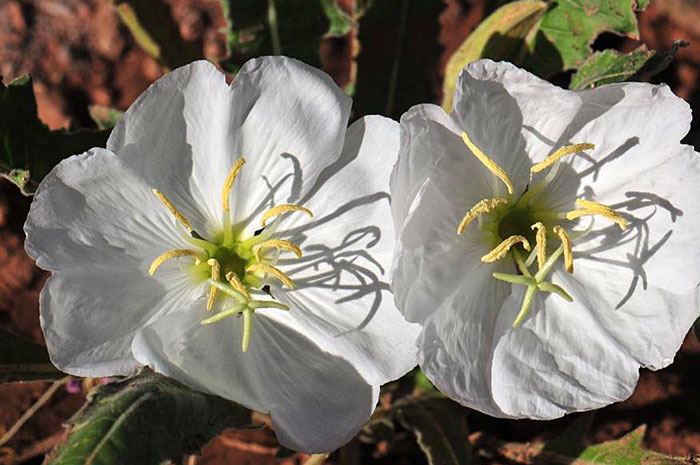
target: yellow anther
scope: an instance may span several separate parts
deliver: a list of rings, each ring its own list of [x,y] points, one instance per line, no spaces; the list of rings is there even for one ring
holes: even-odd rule
[[[484,199],[480,201],[473,207],[470,210],[464,217],[457,228],[457,234],[461,234],[472,221],[481,215],[490,212],[498,206],[507,203],[509,200],[502,198],[493,198],[489,199]]]
[[[246,299],[251,300],[252,296],[246,287],[240,280],[234,272],[230,271],[225,275],[227,280],[235,290],[244,295]]]
[[[583,208],[571,211],[566,214],[567,220],[572,220],[583,216],[600,215],[605,217],[617,224],[624,232],[628,226],[628,222],[616,211],[604,205],[595,202],[582,199],[577,199],[576,204]]]
[[[189,232],[192,232],[192,227],[188,219],[183,216],[177,209],[174,205],[160,190],[156,189],[152,189],[152,191],[166,207],[176,219],[186,227]]]
[[[214,281],[218,281],[220,278],[220,265],[218,261],[214,258],[210,258],[206,263],[211,266],[212,270],[212,276],[211,276]],[[214,304],[218,290],[215,286],[210,286],[209,296],[206,306],[207,310],[211,310]]]
[[[525,237],[518,235],[513,235],[504,240],[490,252],[482,257],[481,256],[481,261],[487,263],[495,262],[505,257],[512,246],[520,242],[525,249],[525,250],[530,251],[530,245],[528,241]]]
[[[269,218],[274,217],[287,212],[296,211],[301,211],[305,213],[311,217],[313,217],[313,213],[305,207],[299,205],[293,204],[281,204],[270,209],[263,214],[261,222],[262,226],[265,227],[266,223]]]
[[[531,167],[530,171],[533,173],[539,172],[552,165],[564,156],[580,152],[584,150],[593,150],[596,146],[591,143],[581,143],[572,145],[566,146],[560,148],[540,162]]]
[[[266,264],[261,263],[257,263],[250,266],[245,270],[248,272],[254,272],[261,271],[270,274],[278,279],[290,289],[294,289],[294,283],[289,277],[276,267]]]
[[[164,262],[169,259],[186,256],[191,256],[195,258],[195,264],[198,264],[199,260],[198,256],[194,251],[190,250],[186,250],[172,250],[164,253],[157,257],[151,264],[148,271],[150,275],[153,275],[160,266]]]
[[[537,256],[538,269],[540,269],[544,266],[546,259],[546,226],[541,222],[537,222],[531,226],[532,229],[537,231],[536,234]]]
[[[487,156],[471,141],[466,132],[462,132],[462,139],[469,149],[484,166],[501,180],[507,187],[509,194],[513,194],[513,186],[508,176],[505,171]]]
[[[565,262],[565,266],[568,273],[573,273],[574,269],[573,260],[572,248],[571,244],[570,237],[566,230],[559,226],[554,226],[553,231],[560,239],[562,243]]]
[[[262,261],[262,253],[265,248],[277,248],[281,250],[285,250],[293,252],[298,258],[302,258],[302,252],[300,247],[296,244],[290,241],[281,239],[271,239],[263,242],[255,246],[254,250],[257,261]]]
[[[244,158],[238,158],[235,162],[228,175],[225,181],[224,186],[222,192],[222,203],[224,212],[230,212],[229,203],[229,199],[231,190],[234,182],[241,169],[246,161]]]

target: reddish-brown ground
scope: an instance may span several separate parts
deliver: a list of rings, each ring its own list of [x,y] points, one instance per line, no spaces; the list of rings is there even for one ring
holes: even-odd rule
[[[27,72],[33,73],[40,117],[52,128],[65,127],[72,121],[89,126],[88,104],[101,104],[124,109],[164,71],[136,45],[119,21],[108,0],[0,0],[0,73],[6,82]],[[627,401],[601,410],[596,415],[589,441],[596,442],[617,437],[643,423],[649,424],[645,444],[652,449],[677,455],[700,453],[700,344],[689,335],[672,367],[655,373],[644,371],[634,395]],[[24,252],[22,226],[30,203],[10,183],[0,180],[0,325],[37,342],[43,342],[38,320],[38,295],[47,274],[38,270]],[[658,78],[670,85],[696,109],[700,108],[700,3],[696,0],[656,0],[640,17],[641,38],[651,49],[667,49],[674,38],[690,40],[691,46],[681,51],[671,67]],[[44,409],[40,410],[0,452],[0,463],[15,463],[12,454],[40,456],[55,440],[62,424],[84,401],[84,394],[70,394],[61,388]],[[263,429],[252,431],[228,431],[213,440],[196,460],[198,464],[292,464],[301,462],[304,457],[274,458],[279,448],[271,431]],[[172,12],[185,39],[203,39],[205,54],[213,58],[223,52],[223,36],[216,31],[223,25],[218,3],[204,0],[171,0]],[[440,19],[441,29],[439,40],[445,49],[440,65],[481,19],[484,9],[483,0],[446,0],[447,7]],[[494,434],[503,439],[521,441],[547,438],[556,434],[569,420],[546,422],[496,420],[476,413],[469,413],[470,429]],[[43,393],[49,384],[39,382],[0,385],[0,436]],[[348,60],[355,48],[350,40],[336,39],[322,44],[322,63],[341,85],[347,84],[353,71]],[[381,443],[351,447],[340,457],[331,457],[335,463],[396,463],[397,457],[385,457],[387,444]],[[628,49],[636,44],[629,40],[620,47]],[[399,463],[412,463],[410,456]],[[363,462],[352,459],[358,453]],[[24,463],[40,463],[37,458]]]

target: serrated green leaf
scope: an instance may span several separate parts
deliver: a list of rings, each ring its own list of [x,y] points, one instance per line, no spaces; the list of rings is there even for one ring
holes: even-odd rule
[[[109,129],[114,127],[124,114],[122,111],[102,105],[92,105],[88,108],[91,119],[95,122],[99,129]]]
[[[476,462],[471,446],[468,440],[468,430],[464,413],[458,405],[448,399],[431,397],[416,398],[406,398],[395,404],[393,408],[393,413],[396,419],[407,429],[415,434],[418,443],[425,454],[430,465],[468,465]]]
[[[520,1],[507,4],[501,7],[482,22],[466,39],[450,58],[446,66],[443,84],[443,98],[442,105],[446,112],[451,110],[456,81],[462,69],[468,64],[481,58],[490,58],[496,60],[506,60],[517,64],[522,60],[527,49],[526,41],[533,37],[540,20],[548,8],[544,1]]]
[[[614,50],[607,50],[595,53],[586,60],[572,78],[570,88],[576,90],[597,87],[595,86],[624,81],[637,74],[654,55],[654,51],[650,51],[643,45],[627,54],[622,54]]]
[[[110,465],[120,463],[134,465],[154,465],[169,459],[179,463],[184,455],[198,452],[212,438],[225,428],[250,426],[250,412],[242,407],[218,397],[192,391],[174,381],[147,370],[134,378],[98,387],[89,394],[88,402],[69,422],[70,430],[65,441],[54,449],[45,463],[49,465]]]
[[[320,66],[319,51],[321,40],[325,35],[345,34],[354,25],[353,21],[339,9],[333,0],[220,0],[227,23],[227,42],[228,56],[219,63],[226,71],[237,72],[244,62],[251,58],[266,55],[284,55],[296,58],[314,66]]]
[[[524,67],[538,75],[546,77],[561,71],[579,68],[592,53],[590,45],[602,32],[610,32],[638,39],[638,32],[635,11],[644,7],[646,2],[639,3],[635,0],[557,0],[545,14],[540,24],[540,29],[534,40],[529,44],[530,52],[523,63]]]
[[[202,43],[184,41],[179,31],[179,27],[172,17],[170,6],[162,0],[111,0],[114,5],[118,15],[122,21],[127,27],[136,41],[143,50],[168,68],[173,69],[199,59],[204,59]]]
[[[441,51],[438,41],[439,31],[439,16],[445,8],[443,0],[374,0],[370,9],[360,20],[359,31],[360,50],[357,67],[357,78],[354,96],[354,118],[370,114],[379,114],[397,119],[409,108],[418,103],[433,102],[437,100],[436,84],[440,82],[435,72]]]
[[[576,462],[571,463],[574,465],[580,465],[577,462],[584,463],[591,463],[608,464],[613,463],[617,465],[650,465],[654,464],[663,465],[685,464],[689,463],[684,458],[667,456],[667,455],[648,450],[642,448],[642,443],[646,430],[646,425],[643,425],[617,440],[605,442],[594,446],[587,447],[579,456]]]
[[[531,454],[537,463],[552,463],[574,465],[692,465],[692,459],[685,457],[676,457],[644,449],[642,445],[647,425],[643,425],[619,439],[578,449],[564,449],[546,446],[528,446]],[[538,453],[535,449],[541,449]]]
[[[69,156],[82,153],[94,147],[104,147],[111,130],[80,130],[72,132],[64,130],[52,131],[39,120],[30,75],[25,75],[6,86],[0,82],[0,175],[17,184],[25,195],[33,193],[41,180],[58,162]]]
[[[58,379],[66,375],[54,367],[45,348],[39,345],[23,339],[4,329],[0,329],[0,382],[29,381]]]
[[[588,58],[573,76],[570,85],[570,89],[581,89],[590,88],[600,85],[629,80],[644,80],[662,71],[669,65],[679,49],[688,45],[687,41],[677,40],[668,51],[662,52],[650,51],[643,45],[627,54],[622,54],[614,50],[607,50],[595,53]]]

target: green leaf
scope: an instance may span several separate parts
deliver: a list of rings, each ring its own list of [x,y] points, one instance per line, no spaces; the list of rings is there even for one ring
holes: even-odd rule
[[[525,68],[541,76],[548,76],[564,70],[576,69],[582,66],[592,53],[591,44],[602,32],[610,32],[638,39],[639,36],[635,11],[643,9],[648,2],[637,2],[637,0],[557,0],[545,14],[540,25],[540,29],[535,38],[529,45],[530,52],[522,64]]]
[[[25,195],[33,193],[41,180],[58,162],[69,156],[82,153],[93,147],[104,147],[110,131],[79,130],[74,132],[64,130],[52,131],[38,119],[36,101],[34,96],[31,76],[25,75],[6,86],[0,82],[0,175],[17,184]]]
[[[314,66],[320,66],[319,48],[323,36],[343,34],[353,26],[353,20],[340,10],[333,0],[220,0],[227,23],[227,41],[228,57],[219,63],[226,71],[237,72],[245,61],[258,56],[269,55],[284,55],[296,58]]]
[[[114,5],[118,15],[122,21],[130,31],[139,45],[144,51],[167,67],[173,69],[199,59],[204,59],[202,42],[189,42],[184,40],[180,34],[179,27],[172,17],[170,6],[162,0],[111,0]]]
[[[612,464],[619,465],[689,465],[693,462],[687,457],[675,457],[644,449],[642,445],[647,425],[643,425],[619,439],[591,446],[574,449],[558,449],[554,447],[544,446],[539,453],[530,449],[530,452],[537,463],[559,463],[571,465],[593,465],[597,464],[606,465]]]
[[[169,459],[179,463],[184,455],[198,452],[210,439],[225,428],[250,426],[250,412],[238,405],[218,397],[195,392],[170,379],[146,370],[134,378],[98,387],[89,394],[87,403],[70,421],[70,428],[66,441],[55,448],[45,463],[52,465],[109,465],[120,463],[135,465],[155,465]]]
[[[114,127],[124,114],[122,111],[102,105],[92,105],[88,108],[91,119],[95,122],[99,129],[109,129]]]
[[[23,339],[4,329],[0,329],[0,382],[29,381],[59,379],[65,375],[52,365],[46,348],[32,342]]]
[[[396,403],[393,408],[395,418],[407,429],[414,433],[421,448],[425,454],[430,465],[467,465],[476,462],[471,446],[468,440],[468,430],[464,413],[458,405],[447,399],[426,396],[418,399],[408,397]]]
[[[531,40],[537,30],[539,22],[547,9],[547,4],[542,1],[520,1],[507,4],[498,9],[481,23],[468,37],[450,58],[446,66],[443,84],[443,98],[442,105],[445,111],[450,111],[457,78],[464,67],[473,61],[483,58],[490,58],[496,60],[505,60],[518,64],[523,58],[527,50],[526,41]]]
[[[357,22],[339,7],[336,0],[320,0],[325,14],[329,22],[328,30],[325,36],[338,37],[346,35],[351,31],[357,28]]]
[[[570,85],[570,89],[581,89],[592,88],[600,85],[623,81],[627,80],[638,73],[647,62],[654,56],[654,52],[648,49],[643,45],[628,54],[622,54],[614,50],[607,50],[595,53],[588,58],[581,66],[577,72],[572,78]]]
[[[607,50],[595,53],[587,59],[572,78],[570,85],[570,89],[581,89],[590,88],[605,84],[629,80],[644,80],[662,71],[669,65],[679,48],[687,46],[688,42],[680,40],[674,42],[670,50],[663,52],[650,51],[643,45],[627,54],[622,54],[614,50]]]
[[[438,43],[439,29],[438,19],[445,6],[444,0],[374,0],[371,7],[360,21],[359,38],[361,45],[357,68],[357,78],[354,97],[354,118],[370,114],[379,114],[397,119],[409,108],[415,104],[436,101],[438,77],[436,71],[441,49]]]

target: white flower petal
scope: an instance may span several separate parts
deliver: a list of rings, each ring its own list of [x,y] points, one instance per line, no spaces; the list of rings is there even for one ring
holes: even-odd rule
[[[47,282],[42,290],[40,301],[41,323],[51,360],[60,370],[74,375],[95,377],[133,374],[139,364],[132,358],[130,345],[135,335],[143,326],[164,313],[187,305],[196,290],[178,269],[161,270],[158,277],[149,277],[146,272],[130,271],[90,271],[81,273],[61,272],[54,274]]]
[[[511,327],[523,299],[524,287],[518,286],[504,305],[504,310],[499,318],[494,345],[490,352],[492,389],[493,397],[499,410],[487,413],[497,416],[540,419],[553,419],[575,411],[595,409],[631,396],[637,381],[639,365],[628,353],[626,349],[610,337],[608,322],[599,320],[597,307],[580,298],[578,291],[565,286],[575,299],[572,304],[555,295],[538,293],[529,316],[517,329]]]
[[[342,155],[336,164],[322,175],[311,198],[305,203],[316,215],[313,220],[300,214],[288,223],[293,229],[279,234],[299,242],[305,254],[302,259],[282,259],[278,265],[295,283],[295,290],[274,289],[274,296],[292,307],[290,312],[269,311],[269,316],[295,328],[332,354],[349,360],[370,384],[379,385],[399,377],[416,365],[415,342],[419,328],[407,322],[394,306],[389,287],[389,275],[394,243],[387,184],[390,171],[398,149],[398,124],[388,119],[376,115],[357,120],[348,130]]]
[[[597,221],[596,234],[591,234],[584,243],[576,247],[577,255],[626,269],[628,274],[643,277],[643,281],[676,293],[684,293],[700,284],[700,248],[691,246],[700,242],[700,183],[700,155],[687,146],[680,145],[679,141],[687,132],[692,117],[687,103],[673,95],[668,87],[627,83],[603,87],[598,90],[582,93],[585,105],[579,120],[576,138],[596,143],[596,149],[591,154],[593,160],[578,157],[573,163],[577,169],[581,185],[578,191],[591,199],[617,209],[628,219],[631,228],[623,234],[603,218]]]
[[[44,179],[34,197],[24,228],[27,237],[25,247],[29,255],[36,260],[38,266],[53,271],[65,270],[78,272],[97,271],[105,273],[116,270],[147,271],[152,260],[167,250],[187,248],[187,243],[180,234],[185,230],[178,226],[174,218],[144,183],[124,165],[123,161],[107,150],[94,149],[84,154],[68,158],[57,165]]]
[[[414,199],[397,241],[395,266],[392,287],[397,305],[410,321],[420,322],[438,308],[444,300],[457,290],[465,272],[465,267],[472,268],[472,262],[481,265],[480,258],[490,250],[487,234],[478,230],[475,225],[468,227],[461,236],[457,234],[457,228],[462,219],[471,208],[482,199],[492,197],[493,178],[489,172],[483,176],[480,170],[485,170],[478,160],[464,153],[465,147],[461,139],[441,125],[429,120],[402,120],[410,133],[419,132],[422,136],[412,139],[411,150],[414,146],[419,150],[431,150],[436,160],[431,168],[428,180],[421,188],[420,195]]]
[[[670,364],[694,321],[700,316],[700,289],[696,287],[683,292],[673,292],[656,285],[651,281],[645,284],[643,277],[629,269],[589,260],[575,260],[575,275],[569,275],[561,271],[557,272],[554,279],[570,293],[575,300],[571,312],[577,312],[583,306],[604,330],[611,343],[624,348],[638,365],[653,369],[660,369]]]
[[[409,209],[421,186],[428,177],[439,159],[444,155],[444,151],[434,152],[440,148],[434,144],[436,137],[431,137],[429,133],[439,131],[445,134],[447,129],[457,136],[461,135],[460,129],[450,117],[439,106],[432,104],[415,105],[402,115],[400,129],[400,150],[401,156],[396,160],[390,179],[390,187],[392,194],[392,211],[396,231],[400,231],[404,222],[408,215]],[[467,153],[466,148],[460,140],[458,151],[463,154]],[[441,131],[438,126],[443,126]]]
[[[270,413],[278,440],[284,446],[309,453],[332,451],[350,440],[370,417],[378,398],[378,389],[368,385],[359,373],[344,359],[330,355],[304,336],[257,313],[254,319],[250,348],[246,353],[241,353],[242,320],[234,318],[206,326],[200,325],[200,320],[207,315],[199,304],[186,311],[170,314],[145,328],[135,339],[132,349],[136,359],[157,371],[185,383],[195,389],[221,396],[256,410]]]
[[[512,182],[523,188],[527,182],[531,161],[541,161],[556,147],[568,143],[562,136],[581,108],[581,99],[577,94],[562,89],[506,62],[494,62],[490,60],[479,60],[468,65],[458,77],[455,94],[455,105],[451,115],[470,136],[477,146],[510,174]]]
[[[233,138],[236,127],[232,125],[233,113],[237,110],[235,101],[222,73],[210,62],[198,61],[172,71],[154,83],[133,103],[113,130],[107,144],[133,173],[138,174],[149,187],[160,189],[188,219],[201,235],[209,237],[220,231],[222,223],[221,190],[226,176],[238,154],[234,153]]]
[[[332,80],[328,75],[299,61],[285,57],[265,57],[251,60],[243,66],[232,85],[232,98],[236,107],[230,125],[234,135],[228,149],[237,156],[245,157],[247,162],[233,189],[231,201],[233,211],[248,218],[258,215],[275,204],[286,203],[298,203],[311,189],[322,170],[334,163],[340,155],[352,101]],[[258,222],[248,228],[249,233],[260,227]]]
[[[221,193],[227,175],[237,157],[246,158],[247,162],[235,182],[231,195],[231,208],[237,221],[249,220],[271,206],[271,202],[283,203],[297,200],[306,186],[339,155],[350,108],[350,99],[334,84],[329,76],[296,60],[283,57],[264,57],[248,61],[229,88],[223,75],[209,62],[199,61],[173,71],[156,82],[130,107],[109,138],[108,147],[122,158],[152,186],[161,190],[190,220],[197,231],[210,238],[223,228]],[[260,226],[255,224],[247,229],[251,232]]]
[[[486,266],[464,272],[458,291],[449,296],[437,311],[432,314],[423,324],[423,330],[419,339],[419,363],[426,376],[443,392],[453,399],[465,405],[493,415],[497,414],[500,410],[493,401],[491,390],[492,377],[491,364],[492,348],[496,343],[498,336],[496,327],[503,303],[511,291],[510,286],[493,278]]]

